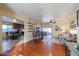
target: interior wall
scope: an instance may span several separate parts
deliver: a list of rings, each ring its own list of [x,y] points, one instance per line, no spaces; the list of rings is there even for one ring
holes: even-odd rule
[[[53,37],[57,37],[59,33],[55,31],[55,26],[56,25],[52,24],[52,33]]]
[[[77,43],[79,43],[79,27],[77,27]]]
[[[24,22],[24,43],[25,43],[33,39],[32,32],[28,32],[27,25],[27,24],[29,20],[29,18],[26,18]]]
[[[14,12],[13,12],[9,10],[4,6],[4,8],[0,6],[0,14],[3,16],[9,16],[14,17]]]
[[[2,50],[2,24],[1,15],[0,18],[0,53]]]

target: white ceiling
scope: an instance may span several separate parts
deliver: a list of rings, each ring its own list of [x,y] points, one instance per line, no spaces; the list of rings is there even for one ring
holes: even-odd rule
[[[28,16],[30,18],[38,20],[39,19],[44,21],[42,22],[49,22],[50,19],[52,19],[56,18],[56,20],[63,20],[63,23],[66,22],[70,21],[68,20],[75,16],[77,8],[77,5],[79,4],[69,3],[71,4],[67,3],[38,3],[40,4],[36,3],[29,3],[31,4],[27,3],[12,3],[8,4],[5,4],[12,9],[17,15],[22,16]]]

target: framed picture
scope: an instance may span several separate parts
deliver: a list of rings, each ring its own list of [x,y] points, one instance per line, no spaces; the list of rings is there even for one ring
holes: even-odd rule
[[[79,10],[77,10],[77,26],[79,26]]]

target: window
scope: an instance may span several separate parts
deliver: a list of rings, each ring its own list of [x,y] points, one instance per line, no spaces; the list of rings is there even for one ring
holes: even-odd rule
[[[77,30],[70,30],[70,33],[73,34],[77,34]]]
[[[2,21],[3,23],[2,28],[2,32],[8,32],[12,31],[12,25],[11,27],[12,18],[8,16],[2,16]]]
[[[10,25],[2,25],[2,32],[8,32],[12,31],[12,26]]]
[[[7,32],[7,25],[2,25],[2,32]]]
[[[7,31],[10,32],[12,31],[12,26],[10,25],[7,26]]]

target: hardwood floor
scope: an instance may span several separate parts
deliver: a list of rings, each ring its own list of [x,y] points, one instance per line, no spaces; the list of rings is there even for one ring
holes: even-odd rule
[[[41,41],[39,42],[34,42],[33,40],[31,41],[30,41],[24,44],[22,44],[18,46],[17,46],[11,50],[9,54],[7,55],[12,56],[21,56],[19,55],[26,56],[65,56],[65,47],[64,49],[63,45],[55,43],[53,43],[50,41],[52,43],[48,44],[48,42]]]

